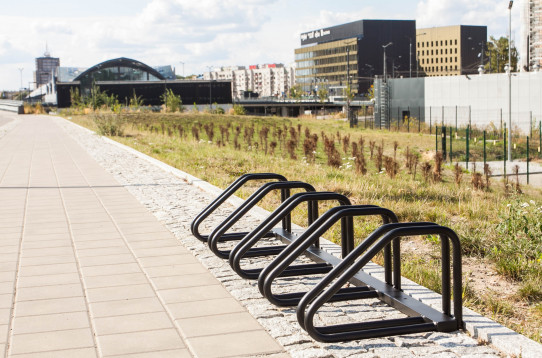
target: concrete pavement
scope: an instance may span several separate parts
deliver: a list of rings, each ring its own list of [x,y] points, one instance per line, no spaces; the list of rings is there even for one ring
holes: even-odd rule
[[[137,200],[47,116],[24,116],[16,127],[0,138],[0,281],[0,347],[8,357],[90,357],[123,356],[191,357],[286,356],[283,349],[201,263]]]

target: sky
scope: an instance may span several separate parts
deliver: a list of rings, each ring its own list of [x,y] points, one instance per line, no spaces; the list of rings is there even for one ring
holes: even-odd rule
[[[35,58],[43,55],[47,46],[51,56],[60,58],[61,67],[90,67],[106,60],[121,57],[136,59],[151,66],[172,65],[179,75],[200,74],[212,67],[274,63],[292,64],[294,60],[294,49],[300,47],[299,33],[362,19],[395,19],[416,20],[418,28],[455,25],[484,25],[488,27],[488,36],[506,36],[508,32],[508,0],[288,0],[50,0],[0,0],[0,90],[18,90],[21,86],[21,67],[23,89],[32,86]],[[519,36],[519,28],[521,0],[515,2],[512,12],[512,38]]]

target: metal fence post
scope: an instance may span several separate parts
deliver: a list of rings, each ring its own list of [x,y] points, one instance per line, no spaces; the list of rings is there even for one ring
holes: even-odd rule
[[[470,127],[471,126],[467,125],[466,134],[466,168],[468,171],[469,157],[469,131]]]
[[[449,154],[450,162],[451,164],[453,160],[452,155],[452,148],[453,136],[452,134],[453,130],[451,126],[450,128],[450,147]]]
[[[438,152],[438,126],[435,126],[435,153]]]
[[[503,133],[503,128],[504,130],[503,125],[502,111],[502,107],[500,110],[500,130],[502,135]]]
[[[504,173],[504,177],[505,183],[507,182],[506,169],[507,151],[507,134],[506,123],[504,123],[503,126],[503,150]]]
[[[430,134],[434,133],[432,131],[432,124],[431,122],[433,118],[433,114],[431,112],[431,106],[429,106],[429,134]]]
[[[485,169],[486,159],[486,132],[484,129],[483,134],[483,155],[484,167]]]
[[[419,105],[418,110],[418,133],[420,133],[421,125],[421,108]]]
[[[401,108],[399,107],[397,107],[397,132],[399,132],[399,127],[401,124],[400,120],[401,118]]]
[[[458,107],[456,104],[455,109],[455,130],[457,133],[458,124],[457,126],[458,116]]]
[[[442,139],[442,144],[441,144],[443,155],[443,160],[446,161],[447,157],[446,148],[447,150],[446,141],[446,126],[443,126],[441,130],[442,131],[441,135]]]
[[[529,184],[529,154],[530,150],[529,145],[529,136],[527,136],[527,162],[526,160],[527,168],[527,184]]]

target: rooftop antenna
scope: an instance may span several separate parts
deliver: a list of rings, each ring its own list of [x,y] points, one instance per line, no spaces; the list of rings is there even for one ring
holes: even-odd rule
[[[50,57],[50,53],[48,49],[48,44],[46,41],[46,47],[44,55],[46,57]]]

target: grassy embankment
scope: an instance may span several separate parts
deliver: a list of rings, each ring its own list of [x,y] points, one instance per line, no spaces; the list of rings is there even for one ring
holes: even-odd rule
[[[423,133],[391,132],[359,128],[351,129],[342,121],[200,114],[150,114],[136,113],[119,116],[103,114],[99,116],[71,116],[73,121],[95,130],[98,124],[115,127],[119,117],[124,123],[123,134],[114,139],[220,187],[224,188],[241,174],[251,172],[274,172],[282,174],[290,180],[300,180],[313,184],[317,190],[335,191],[347,195],[354,204],[373,204],[388,208],[395,212],[401,221],[432,221],[452,228],[460,235],[465,260],[465,304],[482,313],[537,341],[541,341],[542,297],[542,195],[540,190],[524,186],[518,189],[512,183],[506,187],[501,180],[491,179],[488,187],[481,167],[476,174],[460,171],[451,164],[442,163],[442,171],[435,170],[435,136]],[[438,238],[412,238],[415,249],[408,250],[403,261],[404,275],[425,286],[440,292]],[[356,237],[361,239],[380,224],[376,219],[356,219]],[[493,275],[490,279],[499,281],[492,286],[470,274],[483,268]],[[464,158],[465,142],[458,140],[453,142],[454,158]],[[261,205],[272,210],[280,202],[278,196],[271,196]],[[300,209],[294,213],[293,221],[301,225],[306,222],[305,213]],[[480,160],[480,143],[472,141],[471,148]],[[337,241],[339,228],[334,228],[327,238]],[[241,191],[239,195],[244,198],[251,194],[252,187]],[[357,147],[357,155],[353,155],[353,142]]]

